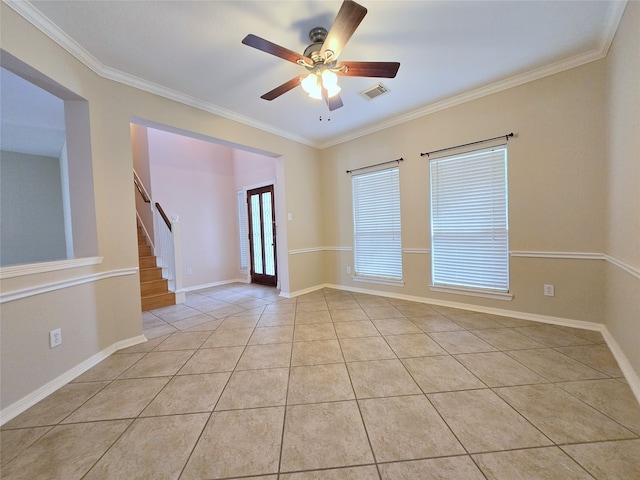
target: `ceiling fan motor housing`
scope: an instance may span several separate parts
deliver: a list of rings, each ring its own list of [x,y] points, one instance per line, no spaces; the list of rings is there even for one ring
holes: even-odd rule
[[[328,32],[325,28],[321,27],[314,27],[309,33],[309,38],[313,43],[306,48],[303,54],[304,56],[309,58],[313,61],[314,65],[320,63],[324,63],[325,61],[324,57],[320,55],[321,48],[327,36]]]

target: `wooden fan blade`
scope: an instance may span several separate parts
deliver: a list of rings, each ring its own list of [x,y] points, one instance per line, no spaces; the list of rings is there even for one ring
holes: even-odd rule
[[[339,68],[343,70],[336,70],[336,75],[359,77],[370,77],[393,78],[395,77],[400,66],[400,62],[347,62],[336,65],[336,68]]]
[[[368,11],[366,8],[350,0],[345,0],[342,5],[333,23],[321,48],[320,54],[326,58],[326,51],[332,52],[331,57],[327,60],[333,61],[338,57]]]
[[[313,62],[309,59],[298,53],[280,46],[269,41],[249,33],[242,41],[243,44],[257,49],[294,63],[298,64],[303,63],[313,67]]]
[[[301,79],[305,77],[305,75],[299,75],[286,82],[261,96],[261,98],[271,101],[285,93],[291,90],[300,84]]]
[[[342,107],[343,103],[341,97],[339,93],[330,98],[329,98],[327,90],[324,88],[322,88],[322,95],[330,111],[332,111]]]

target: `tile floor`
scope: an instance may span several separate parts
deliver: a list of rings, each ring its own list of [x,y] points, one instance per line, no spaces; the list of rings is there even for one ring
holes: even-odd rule
[[[640,476],[640,407],[599,333],[329,289],[290,299],[279,298],[272,288],[234,284],[188,294],[186,303],[143,314],[147,342],[118,352],[2,427],[2,479],[118,480],[149,479],[373,480],[418,479],[594,479],[638,480]]]

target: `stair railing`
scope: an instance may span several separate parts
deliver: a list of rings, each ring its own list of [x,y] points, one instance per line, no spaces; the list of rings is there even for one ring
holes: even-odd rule
[[[177,254],[180,250],[179,227],[179,220],[178,216],[173,216],[170,222],[168,217],[158,202],[155,202],[153,207],[154,213],[154,231],[156,240],[154,253],[157,258],[158,266],[162,268],[162,276],[168,280],[168,286],[170,291],[179,292],[182,288],[182,282],[180,276],[180,260]]]
[[[180,240],[179,217],[176,215],[172,216],[171,221],[159,203],[152,201],[150,196],[134,169],[134,184],[144,203],[150,205],[153,227],[153,236],[152,245],[154,256],[156,256],[158,266],[162,268],[162,277],[168,280],[168,288],[176,294],[176,303],[183,303],[185,294],[182,290],[181,259],[179,255],[180,249]],[[151,237],[144,224],[138,211],[138,217],[149,239]]]

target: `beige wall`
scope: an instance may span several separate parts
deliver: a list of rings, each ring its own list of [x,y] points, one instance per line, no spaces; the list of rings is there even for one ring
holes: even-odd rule
[[[324,150],[322,156],[324,242],[326,246],[352,247],[351,181],[345,170],[403,157],[400,170],[403,249],[419,250],[403,254],[405,287],[401,288],[355,282],[345,273],[346,267],[354,265],[352,253],[332,250],[325,252],[327,268],[325,282],[416,296],[439,301],[449,301],[592,322],[604,322],[603,260],[512,257],[510,264],[512,302],[456,295],[431,293],[428,288],[430,280],[429,195],[428,159],[419,153],[513,132],[517,135],[508,142],[510,249],[516,252],[563,253],[602,253],[604,248],[606,173],[604,134],[605,130],[605,62],[599,61],[442,111]],[[543,283],[555,284],[556,297],[543,296]]]
[[[606,238],[606,253],[629,268],[623,269],[612,264],[607,264],[606,277],[606,325],[626,355],[634,370],[640,374],[640,3],[632,1],[627,4],[625,12],[607,59],[608,141],[607,159],[608,163],[608,182]]]
[[[113,346],[142,334],[138,278],[135,203],[131,174],[133,165],[130,121],[135,117],[231,143],[278,155],[277,174],[280,185],[288,178],[297,179],[295,188],[284,193],[283,198],[307,215],[299,215],[288,224],[278,247],[287,252],[287,240],[295,245],[319,246],[319,201],[315,175],[305,174],[317,162],[318,152],[311,147],[99,77],[2,2],[0,6],[2,49],[89,101],[91,142],[93,175],[98,254],[103,259],[99,264],[3,279],[1,311],[2,393],[0,404],[3,412],[62,376],[72,368]],[[305,288],[323,276],[310,280],[304,275],[288,277],[286,261],[279,264],[281,275],[287,276],[284,286],[296,285],[295,289]],[[62,327],[63,345],[49,350],[47,333],[55,327]],[[37,293],[35,289],[43,286],[56,288],[48,293]],[[10,299],[9,295],[17,292],[21,298]]]

